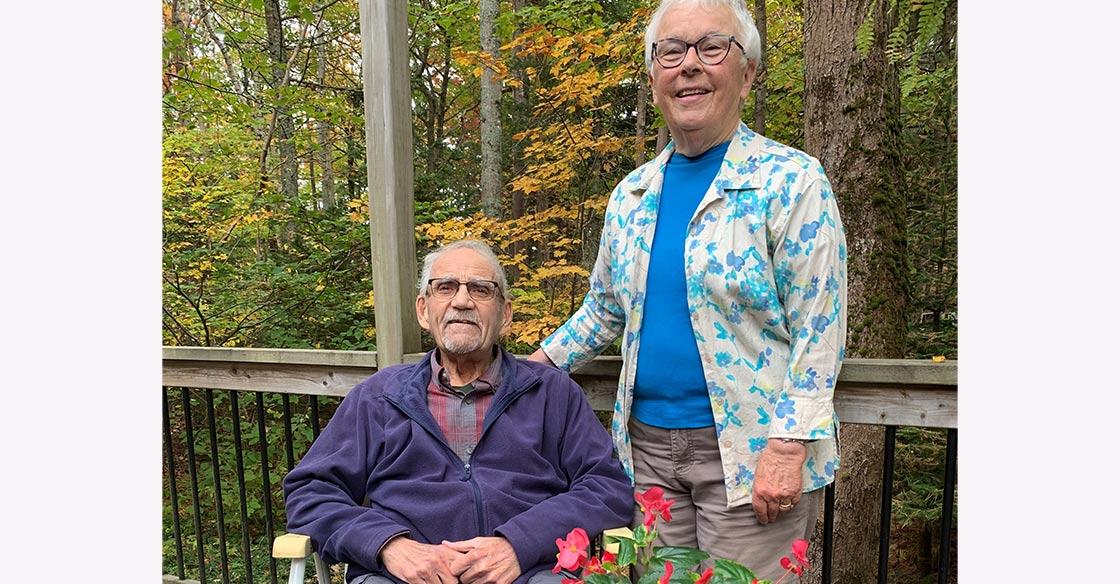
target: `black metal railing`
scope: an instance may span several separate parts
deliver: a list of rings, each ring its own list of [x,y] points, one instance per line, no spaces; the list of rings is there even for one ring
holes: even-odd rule
[[[181,580],[194,579],[204,582],[269,582],[273,584],[287,580],[286,572],[277,574],[277,564],[269,552],[271,542],[283,527],[281,478],[305,452],[311,441],[297,439],[303,429],[316,439],[322,428],[320,396],[308,395],[297,401],[306,403],[307,411],[293,411],[291,396],[255,392],[255,408],[244,409],[238,391],[229,390],[218,400],[213,389],[178,388],[180,404],[169,402],[169,393],[177,390],[163,387],[163,403],[165,503],[170,504],[171,528],[165,543],[174,549],[165,551],[165,558],[175,558],[164,570]],[[250,453],[260,462],[253,469],[246,464],[246,455]],[[242,425],[256,426],[256,435],[242,433]],[[205,424],[200,428],[198,412],[205,410]],[[230,504],[229,495],[236,495],[237,510]],[[185,490],[182,478],[189,478],[189,492]],[[331,412],[340,400],[327,397],[332,403]],[[270,420],[270,412],[279,414],[279,420]],[[219,416],[229,419],[222,425]],[[251,451],[249,441],[257,443]],[[185,559],[193,553],[193,561]]]
[[[287,580],[287,565],[279,565],[270,555],[271,542],[284,528],[284,510],[280,481],[312,444],[341,400],[340,386],[349,387],[358,365],[335,366],[312,384],[320,394],[249,390],[245,385],[265,376],[252,368],[259,364],[223,362],[205,366],[209,373],[198,376],[198,384],[210,384],[212,388],[163,387],[163,405],[165,503],[171,513],[165,524],[164,546],[165,572],[181,579],[196,579],[202,582],[268,582],[272,584]],[[882,424],[885,428],[878,566],[878,583],[885,583],[889,572],[896,444],[900,427],[919,426],[940,407],[951,409],[955,421],[955,384],[948,405],[924,408],[916,423]],[[929,424],[945,431],[944,464],[936,582],[946,584],[951,576],[957,436],[954,422]],[[834,563],[835,484],[826,487],[821,567],[822,583],[831,582]],[[581,379],[594,405],[606,403],[593,387],[595,380]],[[223,369],[238,381],[210,382],[206,376]],[[305,381],[318,365],[308,365],[292,378]],[[852,385],[852,396],[865,392],[869,382],[856,380]],[[907,416],[884,407],[883,419],[898,420]],[[923,381],[913,382],[906,391],[915,393]],[[292,365],[268,365],[282,371]],[[608,377],[611,371],[595,373],[595,377]],[[221,391],[212,387],[239,387]],[[275,380],[265,386],[277,388]],[[237,510],[229,503],[236,498]]]

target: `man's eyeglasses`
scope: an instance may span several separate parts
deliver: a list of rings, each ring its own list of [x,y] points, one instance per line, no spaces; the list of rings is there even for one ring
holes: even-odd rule
[[[483,280],[472,280],[465,282],[460,281],[454,278],[434,278],[428,280],[428,286],[432,295],[440,299],[449,299],[455,296],[461,286],[466,286],[470,298],[479,302],[491,301],[500,293],[500,286],[498,282]]]
[[[732,44],[736,45],[745,54],[745,49],[732,35],[722,34],[710,34],[702,37],[692,44],[679,39],[671,38],[663,39],[652,44],[653,56],[662,67],[667,69],[679,66],[683,61],[689,49],[695,47],[697,56],[702,63],[711,66],[717,65],[723,62],[729,53]]]

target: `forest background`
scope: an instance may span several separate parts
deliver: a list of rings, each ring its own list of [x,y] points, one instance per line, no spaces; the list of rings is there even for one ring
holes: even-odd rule
[[[167,345],[375,350],[358,12],[356,0],[164,0],[163,9],[163,339]],[[416,0],[409,4],[417,253],[468,235],[493,243],[510,275],[516,316],[507,349],[527,354],[575,309],[586,290],[608,192],[627,172],[654,155],[668,134],[652,105],[642,58],[642,28],[653,3],[647,0],[467,1]],[[869,11],[849,41],[865,54],[878,43],[897,72],[896,86],[898,105],[887,122],[897,129],[902,252],[897,257],[903,283],[894,302],[904,314],[905,358],[956,357],[957,306],[956,217],[957,108],[956,3],[937,0],[863,2]],[[759,0],[751,5],[764,35],[765,64],[742,118],[766,136],[806,150],[805,39],[806,2]],[[900,434],[907,480],[896,481],[899,538],[926,541],[940,506],[940,454],[944,439],[914,430]],[[908,582],[927,576],[932,563],[927,550],[903,561]],[[877,29],[873,7],[883,8],[892,24]]]

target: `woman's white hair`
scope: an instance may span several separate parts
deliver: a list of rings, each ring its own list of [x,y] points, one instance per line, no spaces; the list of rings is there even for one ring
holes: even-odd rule
[[[736,22],[734,35],[737,41],[744,47],[745,53],[741,55],[740,61],[744,68],[749,60],[758,64],[761,56],[761,46],[760,37],[751,15],[743,4],[741,0],[662,0],[660,4],[651,17],[645,32],[645,45],[644,49],[645,63],[648,71],[652,72],[653,63],[652,44],[657,40],[656,35],[664,13],[671,8],[678,6],[698,6],[708,8],[726,7],[733,13]]]
[[[499,260],[488,244],[480,240],[472,239],[463,239],[444,245],[428,253],[423,259],[421,275],[418,284],[418,293],[427,295],[428,281],[431,277],[431,271],[433,264],[444,254],[459,249],[469,249],[481,255],[492,267],[496,280],[499,284],[503,298],[508,298],[508,283],[504,269]]]

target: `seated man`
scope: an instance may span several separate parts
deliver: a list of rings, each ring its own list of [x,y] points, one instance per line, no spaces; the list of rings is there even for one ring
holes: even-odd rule
[[[612,452],[612,443],[576,383],[558,369],[516,359],[496,343],[512,322],[512,309],[503,268],[487,244],[466,239],[440,248],[425,257],[416,305],[418,323],[432,334],[437,348],[418,364],[387,367],[356,386],[344,399],[332,419],[297,467],[284,480],[289,531],[308,535],[326,563],[347,562],[350,584],[384,584],[388,582],[535,584],[561,581],[549,569],[556,563],[557,541],[578,525],[592,536],[608,528],[628,524],[633,514],[632,486]]]

